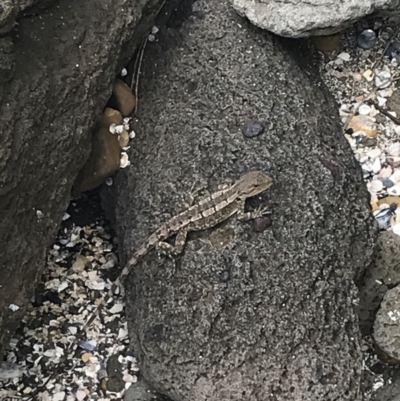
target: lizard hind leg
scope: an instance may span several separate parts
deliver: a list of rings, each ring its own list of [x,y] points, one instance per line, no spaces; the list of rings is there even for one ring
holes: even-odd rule
[[[188,233],[188,231],[183,229],[177,233],[175,241],[175,245],[172,245],[167,242],[163,241],[159,242],[156,246],[157,250],[158,251],[165,254],[176,255],[178,255],[182,253],[185,246]]]

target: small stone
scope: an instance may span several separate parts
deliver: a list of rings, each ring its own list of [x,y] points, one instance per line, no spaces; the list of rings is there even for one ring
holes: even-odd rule
[[[149,35],[148,36],[148,41],[150,42],[154,42],[156,39],[155,35],[151,34]]]
[[[24,394],[30,394],[32,392],[32,388],[28,386],[29,387],[26,387],[23,391]],[[11,398],[12,400],[12,397]]]
[[[255,137],[263,133],[264,132],[264,128],[261,124],[257,122],[250,121],[248,122],[247,122],[245,126],[242,127],[242,131],[243,135],[250,138]]]
[[[379,173],[378,176],[379,179],[389,178],[392,174],[393,171],[391,167],[389,166],[385,166],[387,167],[383,167]]]
[[[52,398],[53,401],[63,401],[65,397],[65,393],[64,391],[60,391],[60,392],[55,393]]]
[[[374,180],[369,183],[369,191],[373,193],[377,193],[383,190],[384,185],[383,185],[382,181],[378,180]]]
[[[76,399],[79,401],[83,401],[86,397],[87,396],[86,392],[82,390],[78,390],[76,393]]]
[[[363,116],[369,115],[371,111],[371,107],[365,104],[363,104],[359,107],[358,112],[361,115],[365,115]]]
[[[337,57],[342,60],[345,61],[350,61],[351,58],[349,53],[343,52],[341,53],[337,56]]]
[[[378,131],[375,123],[371,118],[367,116],[357,115],[352,118],[349,123],[347,128],[353,130],[353,132],[362,131],[368,136],[370,137],[374,137],[376,136]]]
[[[79,342],[79,346],[83,349],[89,351],[93,351],[96,349],[97,345],[96,341],[94,340],[88,340],[86,341],[81,341]]]
[[[384,178],[381,180],[384,186],[384,187],[389,188],[393,187],[394,185],[394,183],[388,178]]]
[[[395,142],[388,146],[386,150],[386,153],[391,156],[400,156],[400,142]]]
[[[367,70],[362,74],[365,79],[369,82],[371,82],[373,79],[374,75],[372,70],[369,69]]]
[[[153,26],[151,30],[151,32],[154,36],[155,35],[159,32],[159,28],[157,26]]]
[[[105,183],[107,186],[111,186],[113,185],[113,181],[112,177],[108,177],[105,181]]]
[[[387,159],[388,162],[393,168],[400,167],[400,157],[390,156],[388,156]]]
[[[127,373],[123,375],[123,381],[127,382],[131,382],[131,383],[135,381],[135,379],[133,375]]]
[[[382,153],[380,149],[379,148],[375,148],[370,150],[365,154],[371,159],[375,159],[381,156]]]
[[[42,211],[38,210],[37,209],[36,214],[38,218],[38,219],[42,219],[44,217],[44,213]]]
[[[127,75],[127,69],[125,68],[123,68],[121,72],[121,76],[123,77]]]
[[[390,195],[394,195],[399,196],[400,194],[400,185],[395,185],[387,189],[388,194]]]
[[[92,354],[88,352],[84,353],[83,353],[81,357],[82,361],[86,363],[88,362],[93,355],[94,354]]]
[[[376,33],[371,29],[366,29],[357,36],[357,42],[359,46],[360,47],[367,50],[372,49],[375,45],[377,40]]]
[[[371,137],[365,136],[361,138],[360,143],[362,145],[365,147],[375,147],[377,144],[377,138],[375,137]]]
[[[119,313],[123,311],[124,307],[122,303],[118,303],[116,304],[108,311],[112,314],[114,314]]]

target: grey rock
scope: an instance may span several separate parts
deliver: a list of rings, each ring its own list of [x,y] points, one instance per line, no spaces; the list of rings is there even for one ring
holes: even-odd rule
[[[26,18],[22,13],[14,30],[0,39],[0,231],[1,252],[0,273],[0,356],[4,350],[13,331],[18,327],[45,265],[47,248],[55,236],[69,201],[71,186],[90,151],[90,128],[103,109],[111,92],[116,73],[122,69],[132,55],[134,47],[145,37],[146,30],[151,28],[155,12],[159,9],[161,0],[142,0],[134,2],[127,0],[103,0],[100,5],[97,0],[73,0],[66,2],[57,2],[55,6],[41,13],[35,13]],[[3,7],[0,13],[6,13],[5,7],[19,6],[14,2],[1,2]],[[20,308],[9,309],[12,304]]]
[[[157,41],[147,45],[142,70],[136,142],[130,150],[131,168],[118,172],[113,187],[104,187],[104,204],[111,214],[119,240],[122,266],[148,235],[167,219],[181,210],[184,197],[192,189],[207,187],[210,191],[250,170],[260,169],[271,174],[275,183],[268,191],[248,202],[248,209],[263,205],[270,210],[271,226],[255,232],[250,223],[240,223],[233,217],[218,228],[190,234],[183,254],[175,258],[151,252],[134,268],[125,285],[127,293],[127,315],[132,348],[144,377],[155,389],[177,401],[206,401],[324,400],[361,401],[359,384],[362,366],[359,342],[358,320],[355,309],[358,293],[353,279],[361,275],[373,256],[378,229],[369,211],[369,198],[359,167],[344,137],[338,134],[341,123],[334,117],[338,106],[322,83],[313,60],[315,55],[298,43],[280,40],[255,28],[237,15],[226,0],[195,1],[184,2],[165,26],[155,22],[160,29]],[[240,130],[250,117],[264,122],[265,133],[253,138],[245,138]],[[223,248],[213,239],[216,232],[226,241]]]
[[[400,401],[400,371],[392,369],[390,373],[390,377],[387,378],[385,385],[381,387],[374,392],[372,394],[370,401]]]
[[[386,292],[400,283],[400,271],[398,267],[400,258],[400,237],[389,230],[380,233],[377,243],[378,244],[376,262],[375,264],[370,265],[360,285],[360,305],[359,313],[361,330],[364,335],[371,334],[377,311]]]
[[[388,290],[383,299],[376,317],[374,324],[374,338],[379,347],[391,357],[399,361],[400,361],[400,286],[395,287],[395,288]]]
[[[255,25],[281,36],[294,38],[307,37],[313,35],[327,35],[336,33],[352,25],[358,20],[373,13],[391,13],[394,15],[399,12],[399,4],[398,0],[346,0],[338,2],[333,2],[329,0],[312,0],[308,1],[296,0],[231,0],[233,6],[241,16],[245,16]]]

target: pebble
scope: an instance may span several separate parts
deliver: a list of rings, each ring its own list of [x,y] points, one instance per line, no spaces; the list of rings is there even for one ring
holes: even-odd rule
[[[381,156],[382,152],[379,148],[375,148],[370,150],[366,153],[366,157],[367,156],[372,159],[375,159]]]
[[[381,180],[374,180],[369,183],[369,188],[370,192],[378,193],[379,192],[383,190],[384,186]]]
[[[400,185],[397,184],[389,188],[387,188],[387,191],[389,195],[398,195],[396,196],[400,195]]]
[[[349,53],[344,52],[340,53],[337,57],[337,58],[342,60],[345,61],[350,61],[351,58]]]
[[[384,186],[384,187],[389,188],[393,187],[394,185],[394,183],[388,178],[382,178],[382,182]]]
[[[376,33],[371,29],[366,29],[357,36],[357,44],[362,48],[367,50],[372,49],[375,45],[377,41]]]
[[[378,178],[382,179],[386,179],[390,177],[392,175],[393,171],[393,169],[389,166],[387,166],[382,168],[378,175]]]
[[[263,133],[264,131],[264,127],[259,122],[249,121],[242,127],[242,131],[243,135],[250,138],[255,137]]]
[[[396,156],[396,157],[400,156],[400,142],[396,142],[389,145],[386,150],[386,153],[391,156]]]

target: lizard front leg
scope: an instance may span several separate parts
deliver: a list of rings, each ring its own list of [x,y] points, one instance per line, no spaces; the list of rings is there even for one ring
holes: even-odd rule
[[[184,229],[182,229],[177,233],[175,241],[175,245],[172,245],[164,241],[161,242],[157,244],[157,250],[162,252],[163,253],[178,255],[182,253],[185,246],[188,233],[188,230]]]
[[[254,210],[255,211],[249,212],[245,212],[245,201],[241,201],[238,205],[237,218],[241,221],[246,221],[251,220],[262,217],[264,215],[270,213],[268,209],[266,208],[259,207]]]

